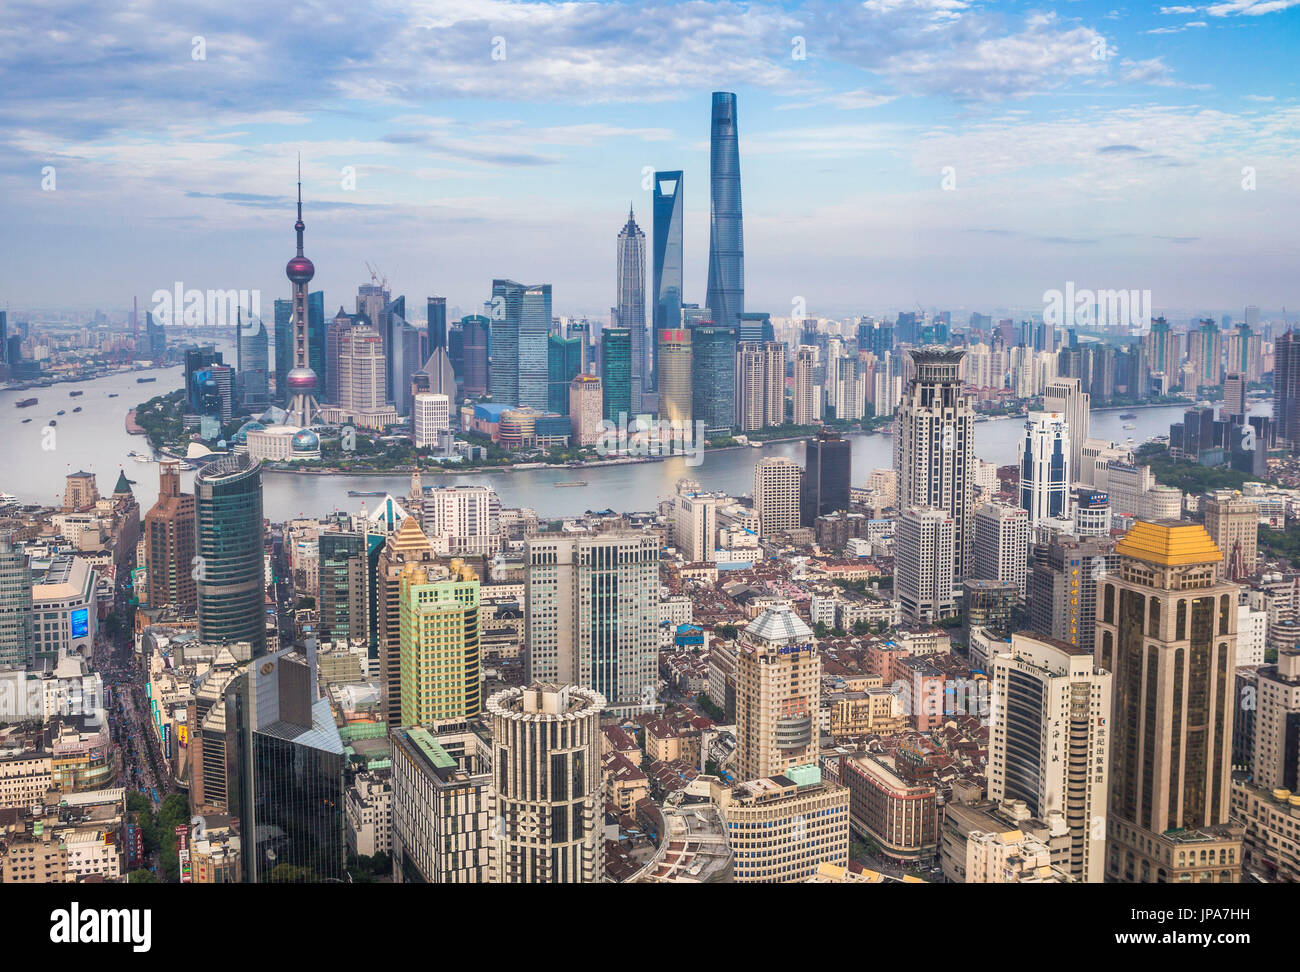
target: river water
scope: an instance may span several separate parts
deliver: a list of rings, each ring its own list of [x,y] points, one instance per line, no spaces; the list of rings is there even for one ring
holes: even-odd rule
[[[62,499],[65,475],[83,469],[96,474],[100,492],[110,493],[123,468],[143,509],[149,509],[158,494],[158,466],[129,459],[130,450],[148,452],[146,438],[125,433],[125,413],[141,402],[181,386],[181,368],[173,367],[17,392],[0,392],[0,488],[24,501],[51,504]],[[494,487],[506,507],[530,506],[544,517],[565,517],[593,510],[637,511],[653,509],[683,477],[698,480],[704,488],[738,494],[752,492],[754,464],[763,456],[784,456],[803,463],[805,446],[802,441],[706,453],[699,466],[689,466],[687,458],[599,467],[450,474],[424,470],[423,483],[484,484]],[[340,510],[358,510],[363,502],[372,510],[378,499],[349,497],[348,490],[386,490],[401,498],[409,491],[408,475],[324,476],[269,472],[264,477],[264,510],[273,521]],[[1091,435],[1121,442],[1131,435],[1138,443],[1155,434],[1167,434],[1170,423],[1181,420],[1182,406],[1137,409],[1136,429],[1126,430],[1117,410],[1092,414]],[[979,458],[1002,465],[1014,462],[1024,420],[1004,419],[975,424],[975,450]],[[853,483],[861,486],[873,469],[892,466],[892,438],[879,434],[851,434]],[[52,449],[43,448],[42,430],[61,408]],[[38,405],[18,410],[14,404],[25,397],[38,397]],[[586,486],[558,487],[557,482],[586,481]],[[157,382],[137,384],[137,376],[156,376]],[[193,473],[184,473],[182,487],[190,490]],[[1272,406],[1266,401],[1255,408],[1266,414]],[[69,397],[72,390],[83,390],[83,396]]]

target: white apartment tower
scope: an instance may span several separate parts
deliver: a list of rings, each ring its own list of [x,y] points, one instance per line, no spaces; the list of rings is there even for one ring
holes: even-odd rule
[[[450,399],[446,394],[427,392],[421,392],[414,395],[412,409],[412,429],[414,445],[417,449],[437,444],[439,433],[450,430]]]
[[[500,547],[499,519],[501,506],[499,497],[490,486],[449,486],[431,489],[425,492],[421,506],[421,517],[424,531],[436,553],[442,555],[495,557]]]
[[[1068,518],[1070,513],[1071,476],[1075,468],[1071,460],[1071,437],[1065,414],[1060,412],[1031,412],[1025,425],[1025,433],[1018,450],[1020,477],[1020,505],[1029,512],[1031,528],[1041,522],[1051,519]]]
[[[1010,652],[995,655],[992,661],[993,700],[990,719],[989,798],[995,802],[1023,800],[1033,815],[1044,819],[1053,810],[1063,813],[1070,835],[1070,857],[1061,865],[1078,882],[1101,883],[1105,872],[1105,834],[1092,824],[1106,818],[1108,797],[1107,723],[1111,712],[1111,674],[1093,664],[1092,652],[1033,632],[1013,633]]]
[[[776,533],[800,527],[800,495],[803,473],[802,467],[792,459],[781,457],[765,457],[756,464],[754,475],[754,508],[759,518],[761,536],[766,537]]]
[[[1082,449],[1089,437],[1090,423],[1090,395],[1082,390],[1080,378],[1054,377],[1047,381],[1044,390],[1044,411],[1063,414],[1069,432],[1070,450],[1070,469],[1076,477],[1082,466]]]
[[[1006,504],[993,502],[977,506],[972,517],[974,538],[971,576],[975,579],[996,580],[1016,584],[1022,600],[1026,594],[1029,546],[1031,533],[1028,510]]]
[[[955,606],[951,565],[955,556],[955,524],[951,516],[944,510],[913,507],[897,519],[895,537],[895,584],[904,620],[914,623],[931,623],[954,614]]]
[[[681,557],[688,563],[701,563],[714,560],[717,543],[717,513],[720,497],[713,494],[701,492],[698,483],[687,480],[678,482],[677,493],[673,500],[674,513],[673,540]]]
[[[954,577],[947,580],[947,586],[969,574],[972,545],[970,517],[974,487],[974,411],[969,397],[963,394],[960,370],[964,349],[932,346],[911,351],[917,372],[904,395],[895,419],[894,466],[898,474],[898,508],[927,507],[944,511],[953,521],[955,557],[946,562],[954,564]]]
[[[793,408],[792,423],[797,426],[806,426],[814,424],[820,417],[819,398],[815,380],[815,371],[817,352],[816,346],[802,345],[796,350],[793,372],[794,383],[793,390]]]
[[[387,402],[387,393],[383,339],[378,331],[368,325],[345,329],[339,336],[339,404],[346,412],[357,413],[382,407]]]

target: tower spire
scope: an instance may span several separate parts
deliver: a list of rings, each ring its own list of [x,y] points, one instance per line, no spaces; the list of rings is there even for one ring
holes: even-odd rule
[[[303,238],[305,227],[302,216],[301,169],[301,155],[299,152],[298,159],[297,204],[297,220],[295,224],[295,228],[297,237],[297,256],[304,256],[304,242]]]

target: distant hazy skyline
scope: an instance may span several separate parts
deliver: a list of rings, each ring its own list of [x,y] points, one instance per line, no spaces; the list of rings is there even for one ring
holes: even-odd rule
[[[195,289],[260,289],[264,319],[290,288],[282,270],[293,249],[295,157],[302,152],[307,247],[330,314],[352,304],[371,262],[419,318],[427,295],[442,294],[468,314],[489,297],[493,277],[552,284],[555,313],[604,317],[615,300],[615,239],[632,203],[640,227],[652,235],[648,169],[685,170],[685,301],[704,303],[708,241],[708,140],[711,91],[736,91],[743,193],[746,308],[788,317],[797,296],[813,317],[926,306],[962,311],[1041,307],[1043,291],[1060,287],[1150,289],[1154,308],[1293,307],[1300,203],[1300,91],[1294,76],[1300,0],[1171,5],[977,3],[969,0],[868,0],[864,3],[515,3],[498,0],[350,2],[249,7],[219,3],[7,3],[0,7],[0,220],[8,243],[0,269],[0,306],[127,305],[180,282]]]

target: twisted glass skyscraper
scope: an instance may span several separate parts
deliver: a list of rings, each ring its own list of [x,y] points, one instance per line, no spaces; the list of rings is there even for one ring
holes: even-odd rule
[[[744,284],[742,211],[735,93],[715,92],[713,96],[710,153],[710,239],[706,302],[716,324],[735,325],[744,309]]]

